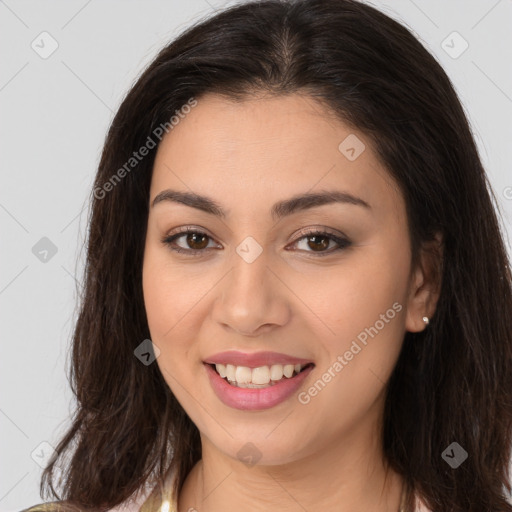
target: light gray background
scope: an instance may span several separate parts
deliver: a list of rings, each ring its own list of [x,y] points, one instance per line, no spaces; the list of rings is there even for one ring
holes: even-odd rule
[[[69,342],[76,313],[76,276],[81,276],[83,256],[80,250],[86,235],[87,200],[106,131],[123,96],[138,75],[165,43],[199,18],[232,3],[219,0],[160,1],[122,0],[38,1],[0,0],[0,44],[3,49],[0,73],[1,145],[0,223],[1,227],[0,305],[2,335],[0,417],[1,466],[0,471],[0,512],[18,511],[41,501],[39,494],[41,466],[66,428],[74,404],[67,380]],[[438,59],[452,80],[468,113],[489,176],[503,210],[505,232],[511,233],[512,205],[511,140],[512,92],[512,0],[374,0],[372,4],[409,26]],[[48,237],[57,248],[57,253],[42,263],[31,250],[42,237]],[[46,30],[58,43],[57,50],[45,60],[31,47],[33,40],[39,52],[51,50],[51,39],[39,35]],[[447,36],[456,30],[470,45],[458,58],[450,57],[462,49],[463,40]]]

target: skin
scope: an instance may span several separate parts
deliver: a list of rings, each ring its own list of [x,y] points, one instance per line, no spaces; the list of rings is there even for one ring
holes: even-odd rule
[[[237,103],[212,94],[199,98],[197,106],[160,142],[155,161],[149,200],[168,188],[210,196],[229,212],[225,219],[167,200],[150,208],[143,266],[143,289],[147,316],[153,343],[161,350],[156,362],[171,390],[200,431],[203,458],[191,471],[179,496],[180,511],[194,507],[198,512],[278,509],[282,511],[398,511],[403,480],[390,469],[387,473],[380,439],[386,383],[396,363],[406,331],[417,332],[425,328],[422,316],[432,317],[438,297],[430,260],[424,252],[419,267],[411,269],[411,251],[404,200],[399,188],[377,158],[366,135],[342,122],[311,97],[297,94],[279,97],[259,96]],[[276,406],[263,411],[242,411],[224,405],[212,391],[202,361],[216,352],[233,349],[245,352],[275,351],[311,360],[316,365],[299,391],[306,391],[347,350],[358,334],[374,324],[396,302],[403,307],[306,406],[294,396]],[[349,204],[329,204],[296,213],[277,222],[269,216],[273,203],[296,195],[321,190],[344,190],[370,203],[371,209]],[[206,241],[189,244],[185,235],[173,243],[188,250],[209,245],[202,256],[194,257],[173,252],[161,239],[190,224],[208,235]],[[323,257],[318,253],[332,251],[337,242],[321,239],[330,245],[323,249],[304,238],[303,228],[321,228],[348,237],[352,245]],[[367,147],[355,161],[348,160],[337,147],[350,134],[355,134]],[[237,246],[249,235],[263,248],[259,257],[249,264],[236,253]],[[256,465],[246,465],[236,454],[249,441],[262,453]]]

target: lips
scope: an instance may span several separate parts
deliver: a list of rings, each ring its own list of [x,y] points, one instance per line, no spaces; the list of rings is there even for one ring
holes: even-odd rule
[[[203,363],[212,388],[219,399],[226,405],[232,408],[243,410],[259,410],[271,408],[287,400],[299,389],[304,381],[315,366],[312,361],[305,359],[274,352],[263,352],[248,354],[236,351],[229,351],[211,355]],[[220,375],[215,369],[216,365],[222,367],[234,366],[243,373],[251,371],[260,371],[265,367],[283,367],[280,365],[296,368],[300,367],[300,370],[287,377],[281,373],[278,381],[268,381],[268,376],[264,380],[268,384],[245,384],[229,381]],[[240,377],[237,370],[237,379]]]
[[[295,365],[297,364],[306,365],[313,362],[310,360],[296,357],[281,353],[266,351],[267,352],[245,353],[237,351],[227,351],[215,354],[206,358],[203,362],[209,364],[230,364],[236,366],[243,366],[251,368],[255,368],[263,366],[271,366],[275,364],[279,364],[286,365],[291,364]]]

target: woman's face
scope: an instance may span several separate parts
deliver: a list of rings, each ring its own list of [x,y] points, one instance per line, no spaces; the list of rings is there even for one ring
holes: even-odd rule
[[[311,98],[297,95],[232,102],[215,95],[206,95],[163,139],[157,151],[150,192],[150,208],[143,269],[144,299],[152,341],[161,352],[156,361],[169,387],[209,444],[230,457],[267,464],[283,464],[332,448],[340,440],[356,439],[355,433],[374,429],[382,412],[385,385],[398,358],[405,331],[421,331],[424,299],[416,291],[422,280],[421,271],[413,271],[404,200],[399,190],[376,157],[366,136],[335,118]],[[329,193],[337,201],[302,199],[302,195]],[[188,195],[189,200],[172,200],[172,191]],[[197,233],[170,238],[188,228]]]

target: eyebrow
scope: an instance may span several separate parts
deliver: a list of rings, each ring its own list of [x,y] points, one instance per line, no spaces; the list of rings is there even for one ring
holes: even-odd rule
[[[271,209],[271,216],[275,220],[291,215],[297,212],[329,204],[340,203],[361,206],[370,211],[371,207],[366,201],[347,192],[333,190],[335,191],[323,191],[315,193],[308,193],[297,195],[285,200],[280,201],[274,204]],[[160,203],[168,201],[178,203],[201,210],[209,214],[224,218],[229,214],[221,205],[211,198],[194,193],[189,192],[166,189],[157,194],[151,204],[151,208]]]

